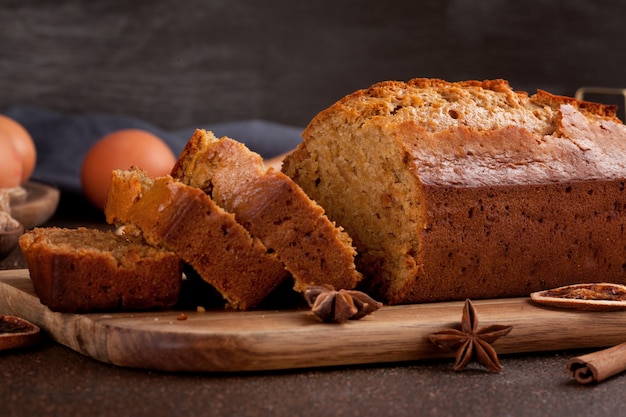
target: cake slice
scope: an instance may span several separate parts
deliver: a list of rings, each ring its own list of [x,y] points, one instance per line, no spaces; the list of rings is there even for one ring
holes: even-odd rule
[[[178,301],[181,285],[183,263],[177,255],[165,249],[149,245],[139,237],[119,236],[110,231],[103,231],[81,227],[76,229],[52,228],[35,228],[24,233],[20,238],[19,243],[28,267],[35,291],[42,304],[57,312],[80,313],[108,310],[137,310],[172,307]]]
[[[233,308],[245,310],[255,307],[289,275],[283,265],[264,245],[237,222],[232,214],[217,206],[203,191],[175,180],[169,176],[157,178],[153,181],[139,168],[114,171],[105,210],[107,222],[130,228],[132,233],[139,231],[149,243],[165,246],[176,253],[205,281],[212,285],[228,302]]]
[[[179,157],[172,171],[172,176],[184,183],[204,191],[221,207],[235,215],[236,220],[258,239],[282,261],[295,280],[296,291],[304,291],[308,285],[330,284],[337,289],[350,289],[355,287],[362,277],[355,267],[354,259],[356,252],[347,233],[328,219],[322,207],[308,197],[300,187],[284,174],[271,168],[266,170],[261,156],[247,148],[244,144],[226,137],[218,139],[210,131],[196,130]]]

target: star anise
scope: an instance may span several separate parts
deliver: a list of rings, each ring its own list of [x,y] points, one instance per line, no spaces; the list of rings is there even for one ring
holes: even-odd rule
[[[463,370],[470,361],[474,360],[486,367],[489,371],[497,373],[502,371],[502,366],[498,358],[495,349],[490,345],[501,337],[506,335],[512,330],[512,326],[494,325],[478,328],[478,319],[476,311],[471,301],[467,299],[464,306],[462,315],[461,330],[453,328],[444,330],[427,336],[431,342],[440,348],[449,351],[457,350],[456,359],[453,369],[457,371]]]
[[[319,320],[323,322],[331,322],[342,323],[348,320],[357,320],[379,309],[383,305],[361,291],[341,289],[337,291],[331,285],[318,285],[316,286],[310,286],[304,291],[304,296],[310,306],[311,306],[313,315]]]

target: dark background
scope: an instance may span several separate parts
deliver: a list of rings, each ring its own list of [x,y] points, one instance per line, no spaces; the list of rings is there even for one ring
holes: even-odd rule
[[[558,94],[573,95],[579,86],[626,87],[624,41],[626,37],[626,2],[598,0],[526,0],[522,1],[472,0],[327,0],[305,1],[277,0],[144,0],[122,1],[92,0],[4,0],[0,2],[0,111],[14,105],[34,105],[70,114],[100,112],[130,115],[167,129],[198,127],[205,123],[252,119],[261,119],[302,127],[318,112],[346,94],[376,82],[391,79],[405,80],[415,77],[437,77],[449,80],[507,78],[514,88],[534,92],[538,87]]]
[[[66,130],[84,135],[59,135],[64,149],[70,139],[86,140],[102,131],[84,126],[89,122],[111,127],[111,120],[76,115],[100,112],[133,116],[168,130],[201,127],[205,124],[256,119],[268,120],[302,128],[316,113],[346,94],[381,80],[437,77],[452,80],[506,77],[515,88],[532,92],[539,87],[557,94],[573,95],[579,86],[626,87],[624,42],[626,38],[626,1],[580,0],[425,0],[109,0],[0,0],[0,112],[15,106],[35,106],[68,114]],[[595,386],[578,386],[565,371],[566,362],[576,351],[502,357],[505,372],[501,375],[486,374],[478,370],[454,374],[449,361],[369,366],[246,375],[169,374],[107,366],[74,353],[47,339],[34,349],[0,355],[0,414],[6,416],[67,415],[160,415],[331,415],[414,416],[418,415],[607,416],[624,414],[624,374]],[[63,194],[54,225],[89,225],[99,218]],[[25,265],[6,258],[4,268],[19,268]],[[51,130],[45,123],[39,133]]]

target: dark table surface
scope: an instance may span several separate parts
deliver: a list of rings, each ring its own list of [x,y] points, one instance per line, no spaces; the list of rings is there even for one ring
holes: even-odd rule
[[[626,390],[626,375],[619,375],[599,384],[584,386],[574,382],[564,369],[568,358],[586,351],[573,351],[501,356],[504,371],[500,374],[490,374],[475,366],[463,372],[452,372],[450,360],[445,360],[272,372],[226,374],[170,373],[124,368],[99,362],[84,356],[52,341],[44,334],[40,343],[33,348],[0,352],[0,416],[168,416],[230,415],[243,416],[315,416],[319,415],[364,416],[472,415],[491,416],[616,416],[625,414],[623,394]],[[63,194],[57,214],[45,225],[105,227],[102,214],[89,206],[78,196]],[[20,253],[17,249],[0,263],[0,270],[26,267]]]

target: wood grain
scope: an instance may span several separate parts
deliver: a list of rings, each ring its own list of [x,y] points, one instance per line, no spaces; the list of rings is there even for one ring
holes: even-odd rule
[[[384,307],[371,316],[340,325],[319,323],[306,310],[233,312],[225,311],[185,311],[187,320],[178,320],[179,311],[97,314],[72,314],[54,313],[41,304],[34,294],[27,269],[0,271],[0,313],[20,316],[38,325],[56,341],[74,350],[97,360],[121,366],[171,371],[227,372],[286,369],[423,360],[450,356],[439,351],[425,339],[427,335],[460,322],[463,302],[452,302]],[[504,354],[612,346],[626,341],[626,312],[585,312],[536,306],[527,298],[474,300],[481,326],[503,324],[514,326],[511,333],[493,344],[499,354]]]

